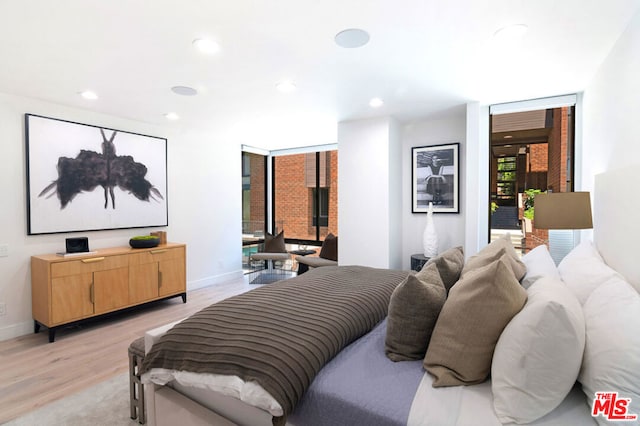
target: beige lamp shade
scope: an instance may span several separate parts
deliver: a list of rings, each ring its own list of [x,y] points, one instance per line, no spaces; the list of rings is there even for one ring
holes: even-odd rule
[[[541,229],[586,229],[593,228],[590,199],[589,192],[568,192],[564,193],[543,193],[535,195],[534,206],[534,227]]]

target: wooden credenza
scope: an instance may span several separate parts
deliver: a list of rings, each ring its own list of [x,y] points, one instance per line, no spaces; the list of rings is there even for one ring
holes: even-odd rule
[[[186,248],[184,244],[168,243],[153,248],[145,249],[135,249],[124,247],[102,249],[88,255],[65,257],[52,254],[31,257],[32,310],[35,334],[43,325],[49,329],[49,341],[54,342],[56,329],[63,325],[157,300],[180,296],[186,304]]]

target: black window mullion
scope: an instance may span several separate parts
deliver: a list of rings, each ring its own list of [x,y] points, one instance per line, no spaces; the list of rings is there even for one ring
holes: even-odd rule
[[[321,202],[320,193],[320,153],[316,151],[316,171],[315,169],[316,174],[315,178],[316,180],[315,185],[316,189],[315,194],[316,198],[315,209],[314,213],[316,218],[316,241],[320,241],[320,200]]]
[[[275,203],[276,197],[276,174],[275,170],[276,168],[276,164],[275,157],[270,158],[272,162],[271,173],[272,178],[271,193],[271,197],[272,201],[271,206],[271,232],[274,236],[276,233],[276,207]],[[268,174],[267,167],[265,167],[265,186],[267,182]],[[267,203],[267,199],[265,199],[265,225],[267,224],[266,215]],[[267,191],[265,191],[265,195],[267,198]],[[267,161],[265,157],[265,166]]]

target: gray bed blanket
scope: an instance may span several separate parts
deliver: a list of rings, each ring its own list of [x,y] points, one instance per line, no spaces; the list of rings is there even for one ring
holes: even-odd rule
[[[386,330],[386,318],[370,332],[358,339],[343,350],[320,371],[309,388],[287,420],[287,424],[298,426],[354,426],[358,425],[393,426],[406,426],[408,421],[414,397],[424,374],[421,360],[414,361],[392,362],[384,353]]]
[[[407,271],[386,270],[357,266],[329,266],[312,270],[304,275],[253,290],[207,307],[174,327],[159,340],[145,357],[142,372],[155,368],[202,373],[236,375],[247,381],[256,381],[279,402],[284,412],[284,418],[274,419],[274,423],[283,423],[321,368],[346,346],[369,331],[386,316],[390,296],[397,285],[408,275]]]

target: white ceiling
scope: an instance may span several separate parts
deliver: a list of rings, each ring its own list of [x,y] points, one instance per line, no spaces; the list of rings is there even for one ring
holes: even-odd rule
[[[178,128],[192,127],[215,128],[231,140],[267,148],[335,142],[337,121],[389,115],[405,121],[431,116],[475,100],[488,104],[582,91],[635,13],[640,9],[640,0],[260,0],[0,0],[0,92],[25,96],[144,122],[166,125],[165,112],[176,112],[182,119],[169,124]],[[334,44],[333,35],[346,28],[362,28],[370,33],[370,43],[359,49],[343,49]],[[497,29],[512,23],[525,23],[530,29],[516,45],[502,46],[491,37]],[[213,37],[222,47],[216,56],[204,56],[191,47],[193,38]],[[294,80],[299,90],[287,95],[276,91],[275,84],[284,79]],[[169,90],[174,85],[194,86],[200,93],[194,97],[178,96]],[[77,93],[88,88],[96,92],[100,99],[88,102]],[[367,105],[372,97],[381,97],[386,103],[376,110]]]

